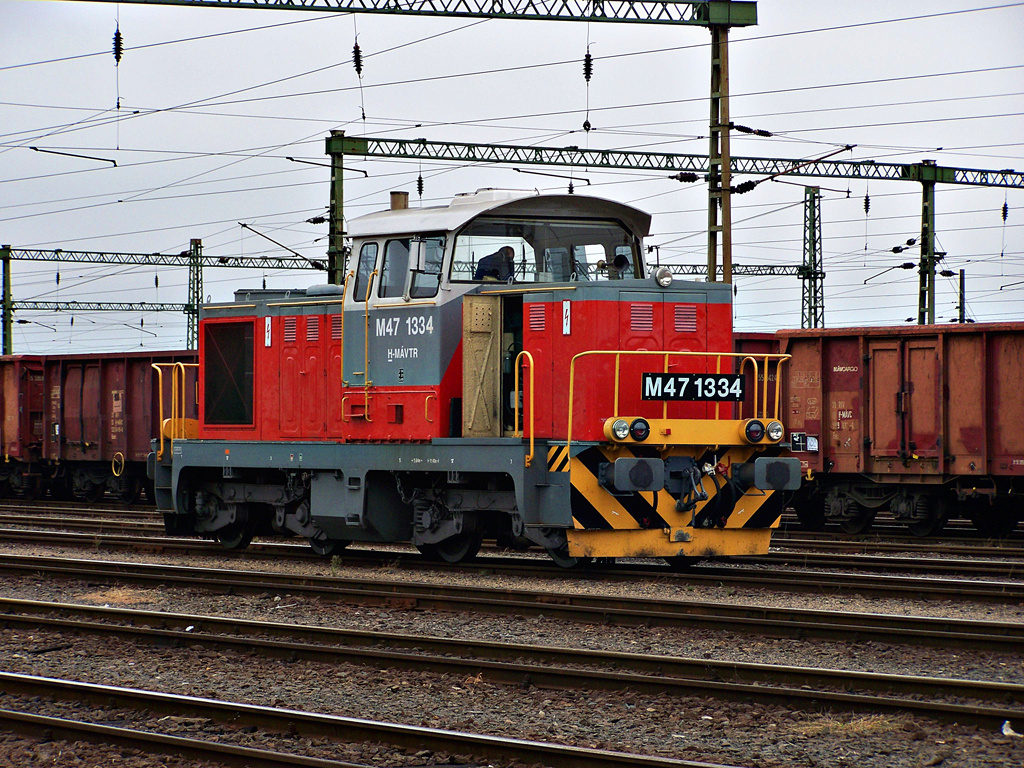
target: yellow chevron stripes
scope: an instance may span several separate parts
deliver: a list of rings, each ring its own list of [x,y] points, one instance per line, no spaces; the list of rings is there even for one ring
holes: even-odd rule
[[[771,528],[745,529],[690,529],[684,531],[640,530],[629,531],[573,530],[567,531],[569,555],[577,557],[670,557],[681,556],[701,558],[735,555],[758,555],[768,552],[771,533]],[[690,533],[690,541],[673,540],[681,533]]]

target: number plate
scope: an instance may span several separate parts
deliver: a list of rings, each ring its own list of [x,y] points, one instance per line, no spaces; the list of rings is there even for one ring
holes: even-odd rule
[[[738,402],[744,400],[744,376],[737,374],[686,374],[642,373],[642,400],[694,401],[729,401]]]

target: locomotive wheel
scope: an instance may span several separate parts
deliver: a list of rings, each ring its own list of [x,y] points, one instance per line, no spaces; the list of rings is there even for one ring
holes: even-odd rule
[[[330,539],[320,540],[309,538],[308,541],[312,550],[318,555],[325,557],[330,556],[342,550],[351,543],[349,540],[340,540]]]
[[[840,528],[846,533],[851,534],[860,534],[865,532],[870,529],[875,516],[876,510],[872,509],[865,509],[851,499],[850,504],[850,510],[856,513],[851,517],[839,521]]]
[[[673,556],[662,558],[668,565],[670,570],[674,572],[685,572],[689,571],[697,564],[701,561],[701,558],[692,556]]]
[[[563,568],[570,569],[585,566],[591,562],[591,558],[587,557],[577,557],[569,555],[567,543],[559,547],[546,549],[547,553],[557,565]]]
[[[252,526],[248,521],[243,520],[239,520],[221,529],[216,532],[217,539],[224,548],[230,550],[239,550],[244,549],[250,544],[254,534]]]
[[[466,528],[460,533],[438,542],[430,544],[416,545],[420,552],[431,559],[435,559],[454,564],[472,560],[478,552],[482,543],[483,532]]]

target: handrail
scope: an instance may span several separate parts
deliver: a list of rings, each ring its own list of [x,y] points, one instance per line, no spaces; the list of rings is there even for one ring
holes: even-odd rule
[[[369,378],[369,316],[370,292],[372,289],[374,278],[378,273],[378,269],[374,269],[368,281],[367,288],[365,315],[364,344],[364,406],[365,408],[364,417],[367,422],[373,421],[370,417],[370,390],[372,382]]]
[[[525,413],[524,417],[524,429],[520,433],[519,426],[519,374],[521,370],[521,360],[526,356],[528,363],[530,378],[530,431],[529,435],[530,449],[525,459],[525,467],[530,467],[535,453],[535,419],[534,398],[535,394],[534,377],[534,363],[532,355],[528,351],[524,350],[517,355],[514,366],[514,412],[515,416],[513,436],[522,437],[525,433]]]
[[[345,336],[344,332],[345,318],[345,305],[349,283],[354,274],[354,270],[350,270],[346,276],[343,283],[343,289],[340,313],[341,321],[341,329],[339,357],[340,361],[339,382],[342,387],[347,387],[347,383],[344,377],[344,342]]]
[[[200,367],[195,363],[191,363],[173,362],[175,363],[151,363],[151,367],[157,371],[158,381],[158,417],[159,447],[157,453],[157,459],[162,460],[164,453],[164,393],[163,368],[169,368],[171,376],[171,415],[169,421],[171,433],[167,436],[173,446],[174,440],[185,436],[185,426],[187,369]]]
[[[743,374],[743,365],[748,359],[754,364],[754,416],[758,416],[757,401],[757,360],[747,353],[722,352],[707,352],[652,350],[591,350],[575,354],[570,363],[570,372],[567,435],[567,445],[571,445],[572,438],[575,386],[575,370],[577,360],[584,357],[599,355],[615,355],[613,415],[618,416],[620,380],[620,362],[622,356],[664,356],[663,370],[667,373],[669,357],[717,357],[717,369],[720,374],[722,358],[742,358],[740,373]],[[765,413],[760,417],[767,418],[767,391],[768,361],[775,360],[777,373],[782,363],[792,358],[789,354],[766,353],[758,356],[765,361],[764,409]],[[780,405],[779,398],[781,376],[777,374],[776,379],[775,402],[774,413],[771,418],[777,418]],[[663,405],[663,414],[667,415],[668,402]]]

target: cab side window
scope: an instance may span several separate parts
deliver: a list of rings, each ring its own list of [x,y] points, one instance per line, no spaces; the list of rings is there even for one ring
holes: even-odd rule
[[[409,266],[410,242],[407,238],[398,240],[389,240],[386,245],[378,292],[378,297],[385,298],[404,297],[405,283]]]
[[[367,301],[369,287],[373,271],[377,260],[378,244],[370,242],[363,245],[360,251],[356,273],[353,294],[353,301]]]
[[[423,250],[423,270],[413,274],[410,289],[410,298],[428,298],[436,296],[438,291],[443,258],[445,241],[443,237],[424,237],[421,246]]]

